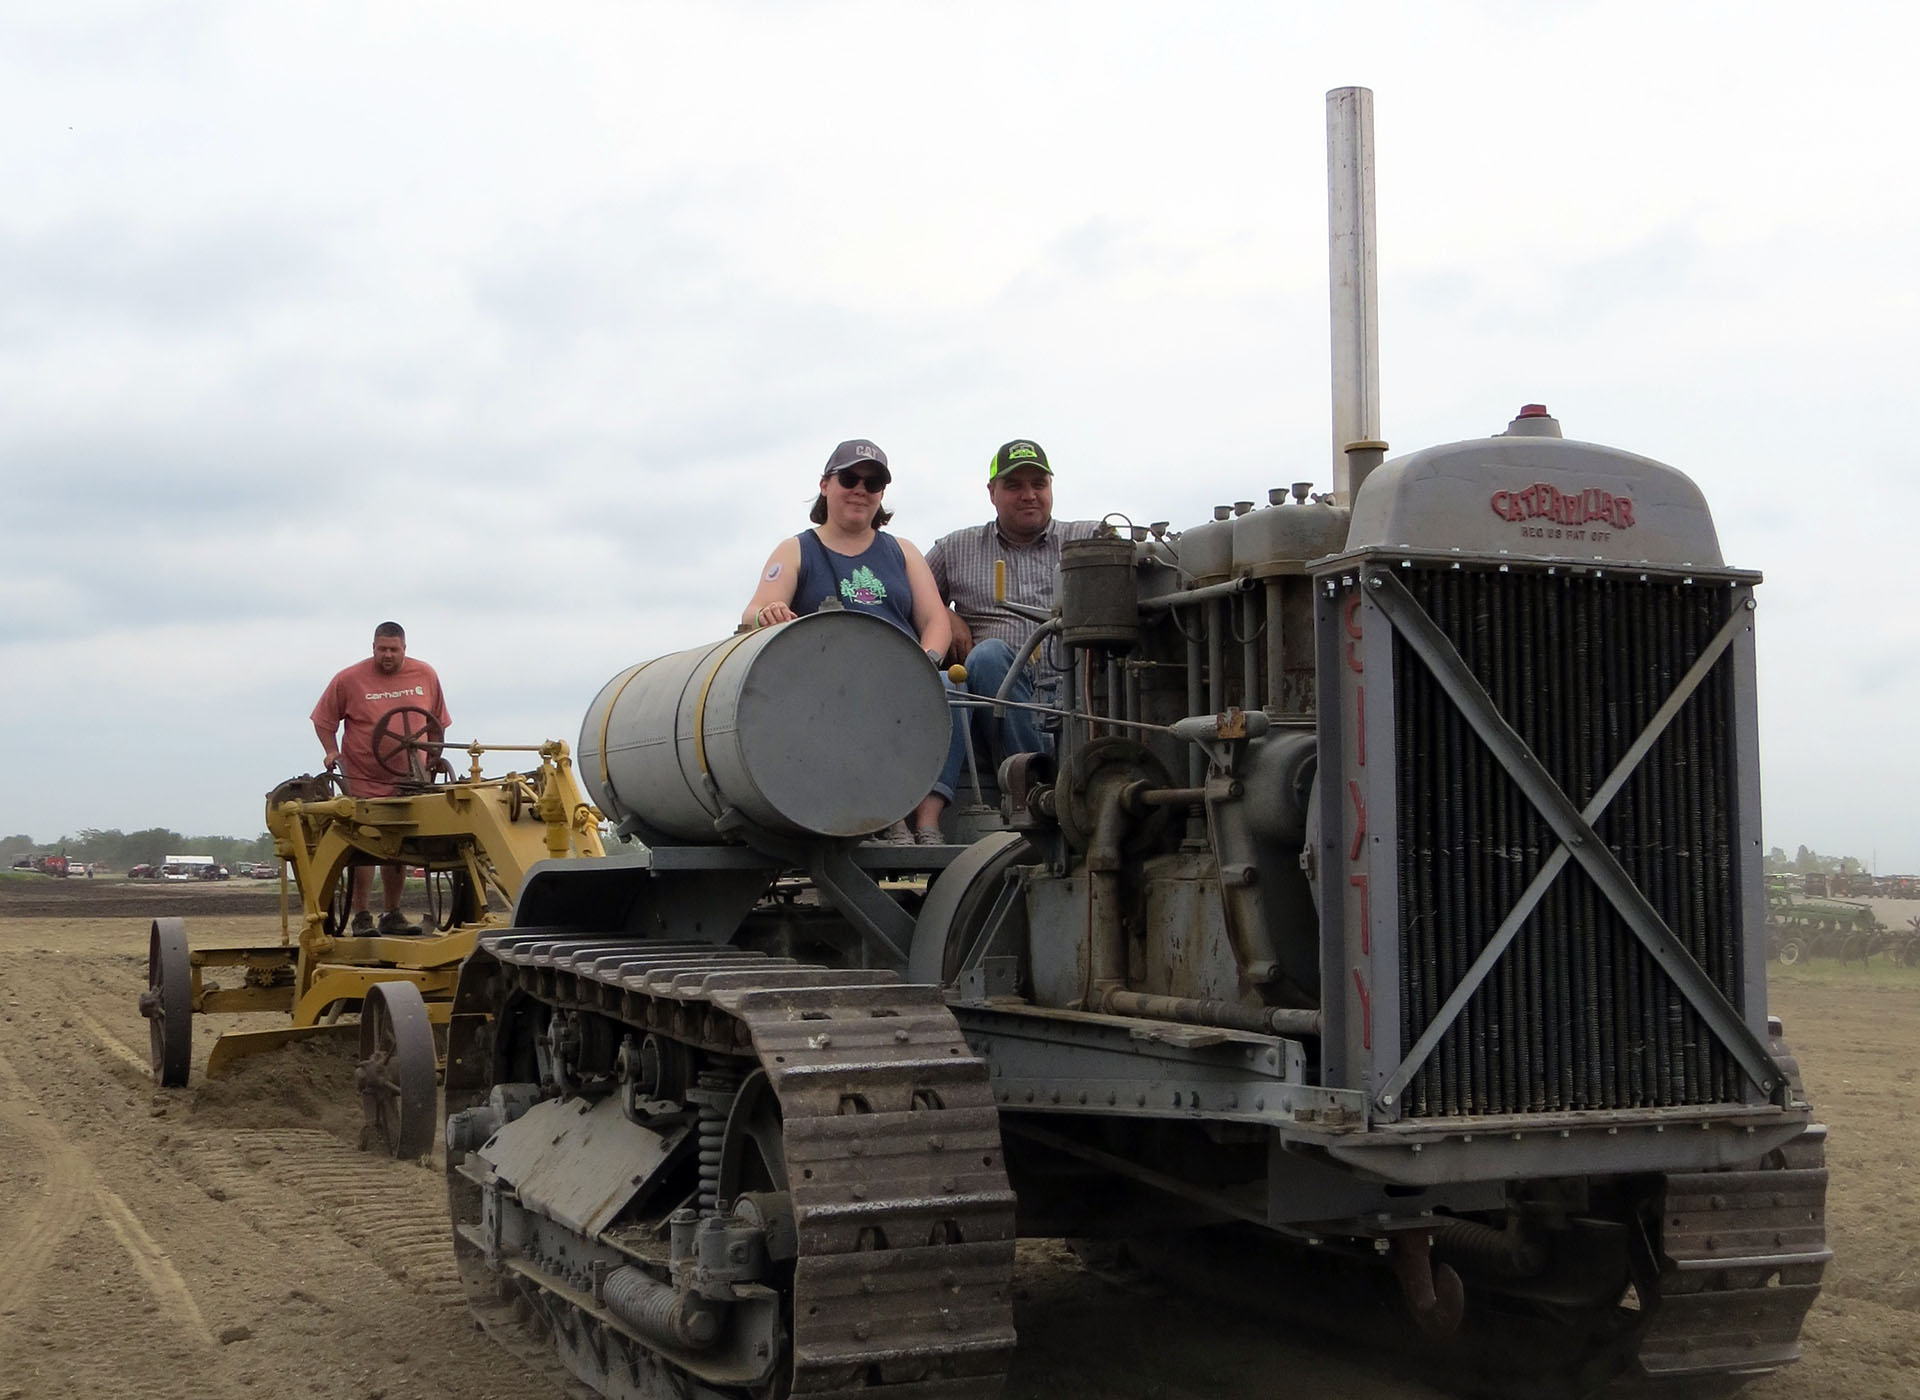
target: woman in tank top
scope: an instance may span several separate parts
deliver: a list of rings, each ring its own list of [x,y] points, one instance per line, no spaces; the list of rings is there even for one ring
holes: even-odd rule
[[[885,453],[869,440],[855,439],[838,444],[828,460],[810,516],[815,527],[780,542],[766,562],[757,589],[743,613],[743,623],[753,627],[769,626],[815,612],[830,595],[843,607],[880,616],[916,639],[936,667],[944,665],[951,639],[949,615],[922,554],[911,542],[883,532],[892,515],[881,504],[891,477]],[[939,844],[939,816],[954,794],[945,772],[909,819],[911,829],[897,827],[892,839]],[[964,742],[956,725],[953,741]]]

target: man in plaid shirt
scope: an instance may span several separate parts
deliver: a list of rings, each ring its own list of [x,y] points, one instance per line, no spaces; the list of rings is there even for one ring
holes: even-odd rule
[[[1036,624],[998,608],[994,595],[994,564],[1003,559],[1007,566],[1007,601],[1042,609],[1052,607],[1063,542],[1095,535],[1098,521],[1055,521],[1052,516],[1052,470],[1044,450],[1033,440],[1017,439],[1000,446],[989,466],[989,497],[996,511],[993,521],[943,536],[925,557],[943,597],[954,609],[952,655],[965,663],[970,693],[990,697],[997,694],[1016,656]],[[981,718],[994,754],[1051,751],[1031,711],[1007,710]],[[1015,681],[1009,699],[1031,702],[1037,677],[1030,663]]]

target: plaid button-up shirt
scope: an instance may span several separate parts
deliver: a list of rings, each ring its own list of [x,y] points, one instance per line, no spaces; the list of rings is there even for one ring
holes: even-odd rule
[[[1007,600],[1043,610],[1052,607],[1063,543],[1094,536],[1100,527],[1100,521],[1053,521],[1033,542],[1016,546],[1001,535],[996,520],[940,537],[925,557],[941,593],[971,628],[976,643],[989,638],[1001,638],[1018,650],[1036,624],[997,609],[994,593],[994,563],[1004,558],[1007,566]]]

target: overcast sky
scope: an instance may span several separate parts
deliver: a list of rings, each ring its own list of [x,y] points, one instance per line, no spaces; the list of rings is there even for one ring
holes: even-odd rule
[[[1766,571],[1759,620],[1767,842],[1877,857],[1881,871],[1920,871],[1920,628],[1910,596],[1917,494],[1911,390],[1920,365],[1912,7],[1767,5],[635,4],[61,4],[0,10],[0,830],[50,839],[88,825],[252,836],[266,789],[320,759],[306,716],[331,673],[368,652],[373,623],[394,616],[446,683],[459,740],[571,740],[598,685],[629,662],[727,633],[775,539],[798,528],[832,443],[870,435],[893,457],[896,531],[921,543],[985,515],[985,459],[1007,437],[1036,436],[1056,463],[1058,514],[1196,523],[1215,505],[1300,479],[1330,485],[1324,93],[1354,83],[1376,92],[1383,430],[1397,452],[1500,430],[1523,401],[1547,402],[1569,434],[1671,462],[1706,490],[1729,562]]]

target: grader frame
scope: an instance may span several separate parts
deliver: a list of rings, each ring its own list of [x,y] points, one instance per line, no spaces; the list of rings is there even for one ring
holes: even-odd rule
[[[458,969],[483,930],[504,924],[529,868],[545,859],[604,855],[597,810],[583,797],[567,744],[493,745],[468,744],[469,774],[407,785],[395,796],[359,797],[342,792],[332,773],[290,779],[267,795],[266,820],[281,862],[281,935],[278,943],[190,947],[182,919],[155,919],[151,930],[148,987],[140,1006],[150,1021],[154,1078],[162,1086],[184,1086],[191,1070],[191,1016],[230,1013],[278,1013],[289,1017],[285,1025],[227,1030],[216,1040],[205,1067],[208,1078],[220,1077],[241,1059],[300,1040],[359,1032],[366,1080],[369,1029],[413,1038],[412,1073],[419,1077],[422,1041],[438,1063],[431,1028],[445,1025]],[[348,930],[348,891],[354,866],[393,864],[426,869],[434,917],[421,934],[356,936]],[[528,771],[485,777],[483,754],[534,753],[539,764]],[[377,1003],[379,1015],[343,1021],[344,1013]],[[215,980],[223,969],[238,971],[238,981]]]

